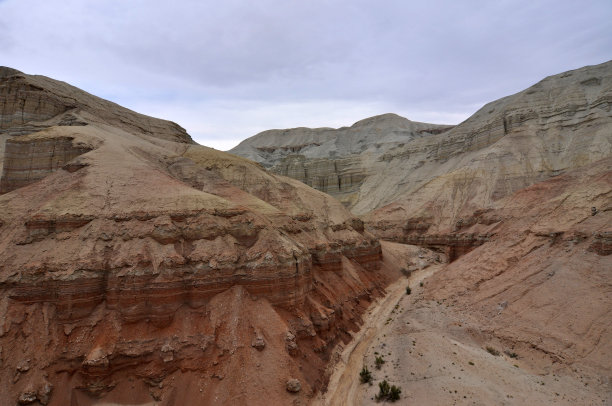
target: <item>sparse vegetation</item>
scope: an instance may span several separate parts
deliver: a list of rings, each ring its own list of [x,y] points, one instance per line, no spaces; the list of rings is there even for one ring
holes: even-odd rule
[[[401,388],[394,385],[392,385],[390,389],[389,398],[390,401],[395,402],[395,401],[400,399],[401,389]]]
[[[360,373],[360,379],[361,383],[369,383],[372,381],[372,377],[371,373],[368,369],[367,366],[364,365]]]
[[[375,365],[377,369],[380,369],[385,362],[385,361],[382,356],[377,356],[375,359]]]
[[[518,354],[509,350],[505,350],[504,352],[508,357],[516,359],[518,358]]]
[[[468,364],[474,366],[472,365],[476,365],[471,361],[469,361]]]
[[[490,346],[487,346],[486,349],[491,355],[495,356],[499,356],[500,354],[500,352],[496,349]]]
[[[419,284],[420,287],[423,287],[423,283],[422,280]]]
[[[408,285],[406,288],[406,294],[409,295],[411,294],[411,289]]]
[[[388,400],[394,402],[400,399],[401,388],[394,385],[390,385],[386,380],[381,381],[383,382],[379,382],[379,392],[376,396],[376,401],[384,400]]]
[[[376,400],[383,400],[387,399],[388,396],[390,391],[390,386],[386,380],[381,381],[383,382],[379,382],[379,392],[376,396]]]

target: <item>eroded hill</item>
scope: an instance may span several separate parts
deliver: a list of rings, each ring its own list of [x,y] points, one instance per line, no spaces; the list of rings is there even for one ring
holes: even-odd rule
[[[358,326],[363,309],[399,271],[382,263],[380,243],[338,201],[297,181],[269,174],[253,162],[192,143],[188,134],[176,124],[143,116],[54,80],[3,68],[0,75],[1,135],[3,158],[0,203],[0,397],[12,403],[56,405],[127,404],[259,404],[303,402],[325,383],[323,371],[332,347]],[[296,395],[285,390],[287,379],[298,379],[302,388]]]

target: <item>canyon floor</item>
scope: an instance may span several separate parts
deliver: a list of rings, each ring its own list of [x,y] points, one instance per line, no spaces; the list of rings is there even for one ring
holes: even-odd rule
[[[378,404],[374,396],[379,392],[378,383],[383,380],[402,388],[401,399],[395,404],[458,405],[542,405],[547,404],[570,405],[612,405],[612,387],[609,379],[588,371],[552,361],[546,355],[536,350],[514,353],[505,348],[485,346],[487,338],[478,325],[470,322],[470,316],[456,310],[452,305],[427,299],[428,277],[438,272],[443,272],[447,264],[436,264],[416,271],[390,285],[385,296],[374,302],[368,310],[362,327],[350,343],[338,349],[336,359],[329,369],[331,376],[327,390],[312,402],[313,406],[334,405],[371,405]],[[364,365],[372,372],[372,384],[361,384],[359,373]],[[375,366],[376,356],[382,356],[385,362],[379,370]],[[406,294],[406,286],[412,287],[411,295]],[[400,244],[385,242],[386,247]]]
[[[369,118],[344,129],[293,129],[265,132],[242,144],[243,157],[200,146],[176,123],[144,116],[59,81],[0,66],[0,405],[76,406],[273,405],[373,405],[381,380],[402,388],[400,404],[449,405],[612,405],[612,61],[546,78],[523,92],[491,102],[456,127],[419,123],[391,114]],[[373,384],[360,384],[360,372],[365,364],[373,374]],[[386,361],[376,369],[376,356]]]

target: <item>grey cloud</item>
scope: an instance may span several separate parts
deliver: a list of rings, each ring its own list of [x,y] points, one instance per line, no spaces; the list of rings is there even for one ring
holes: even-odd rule
[[[0,54],[4,63],[29,72],[56,77],[129,107],[150,106],[152,111],[174,111],[163,105],[201,106],[214,110],[222,99],[224,117],[232,115],[226,104],[249,105],[248,118],[254,120],[251,129],[273,126],[274,114],[264,113],[265,108],[283,110],[283,106],[298,104],[309,106],[300,118],[289,109],[296,125],[317,125],[326,116],[315,109],[318,102],[334,123],[340,116],[365,111],[357,106],[377,106],[372,112],[384,106],[396,112],[421,112],[429,117],[463,117],[482,103],[521,90],[548,75],[589,64],[600,63],[612,57],[612,3],[606,0],[584,2],[564,1],[413,1],[317,0],[302,2],[271,0],[248,2],[235,0],[170,2],[151,0],[81,2],[76,1],[8,0],[0,3]],[[218,138],[222,122],[209,126]],[[346,116],[344,125],[363,118]],[[246,122],[240,129],[250,136]],[[187,121],[197,122],[197,115]],[[209,121],[216,119],[203,113]],[[234,114],[242,114],[237,106]]]

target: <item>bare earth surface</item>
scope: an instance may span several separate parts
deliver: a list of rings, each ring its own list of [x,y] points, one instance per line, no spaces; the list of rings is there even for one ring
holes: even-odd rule
[[[362,328],[353,338],[351,342],[343,350],[338,360],[331,368],[332,372],[327,392],[316,399],[312,405],[356,405],[359,400],[360,387],[359,374],[363,365],[363,361],[373,342],[378,339],[380,332],[388,322],[388,317],[394,310],[396,305],[401,302],[405,295],[407,286],[415,287],[425,277],[430,275],[442,266],[441,264],[414,272],[409,278],[401,278],[388,287],[386,296],[374,303],[369,309]]]
[[[264,157],[263,164],[282,158],[282,170],[269,172],[248,159],[197,145],[178,124],[140,115],[61,82],[0,66],[0,403],[54,406],[147,405],[371,405],[382,379],[402,388],[400,404],[447,405],[612,405],[612,61],[548,77],[525,91],[491,102],[455,128],[411,122],[393,114],[362,120],[349,129],[264,132],[249,151]],[[365,364],[373,372],[373,386],[360,384],[359,373]],[[374,368],[375,355],[385,358],[381,369]]]
[[[397,404],[426,405],[611,405],[612,397],[609,379],[575,370],[571,367],[544,361],[539,351],[521,351],[516,357],[505,354],[503,346],[485,346],[486,337],[479,330],[479,326],[472,324],[449,304],[424,299],[428,278],[446,265],[437,265],[415,272],[407,279],[399,280],[389,287],[387,295],[373,304],[368,311],[363,327],[344,351],[334,366],[327,392],[314,401],[312,405],[374,405],[379,382],[385,379],[391,384],[402,388],[402,395]],[[359,373],[365,364],[373,374],[373,385],[360,384]],[[379,355],[383,356],[385,363],[380,370],[375,369],[374,359]],[[405,287],[409,284],[412,288],[412,295],[405,295]],[[488,352],[487,347],[501,352],[496,356]],[[418,285],[424,280],[424,287]]]
[[[364,310],[401,271],[383,262],[380,244],[338,201],[295,180],[270,174],[252,161],[195,144],[179,125],[137,114],[57,81],[0,67],[0,131],[3,155],[0,182],[0,405],[96,406],[101,405],[233,405],[306,404],[325,383],[323,373],[335,344],[350,340],[350,332],[358,330]],[[288,390],[288,382],[299,381],[299,389]]]

